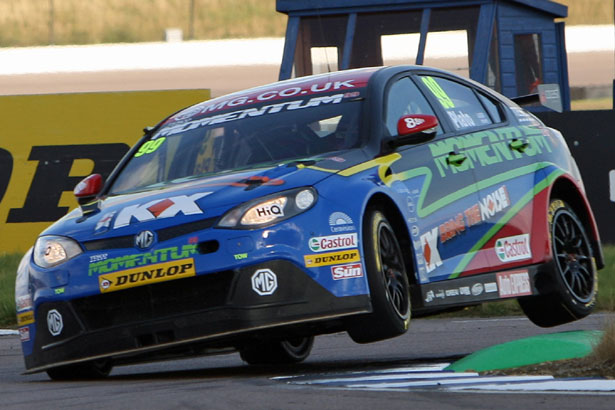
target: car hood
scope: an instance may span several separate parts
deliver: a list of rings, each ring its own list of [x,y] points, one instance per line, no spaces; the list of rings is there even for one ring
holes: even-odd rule
[[[365,161],[365,154],[360,150],[352,150],[340,155],[314,160],[298,161],[280,165],[207,177],[191,178],[150,188],[146,191],[109,196],[99,199],[98,210],[85,216],[79,208],[74,210],[45,230],[41,235],[59,235],[71,237],[81,242],[96,240],[119,236],[133,235],[143,230],[157,230],[172,226],[207,220],[216,219],[232,208],[247,201],[285,190],[303,186],[312,186],[344,169]]]

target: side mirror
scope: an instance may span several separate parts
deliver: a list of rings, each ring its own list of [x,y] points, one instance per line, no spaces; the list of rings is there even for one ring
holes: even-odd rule
[[[99,174],[92,174],[84,179],[78,183],[73,192],[79,204],[82,208],[89,203],[101,192],[103,185],[103,177]]]
[[[414,114],[402,116],[398,121],[397,126],[398,135],[392,142],[393,145],[397,146],[420,143],[432,139],[436,133],[436,128],[438,125],[438,121],[436,117],[432,115]]]

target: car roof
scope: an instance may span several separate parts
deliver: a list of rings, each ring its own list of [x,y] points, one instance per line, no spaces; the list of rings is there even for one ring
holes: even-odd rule
[[[165,119],[158,125],[167,125],[171,123],[183,122],[209,114],[220,113],[228,110],[248,108],[252,105],[260,104],[269,102],[274,103],[290,99],[334,92],[346,92],[367,87],[368,83],[374,82],[376,87],[383,85],[391,78],[399,74],[415,71],[437,73],[460,78],[455,74],[433,67],[410,65],[401,65],[397,66],[386,66],[351,69],[294,78],[243,90],[205,101],[178,111]],[[466,78],[462,79],[468,82],[474,84],[480,88],[484,86]]]

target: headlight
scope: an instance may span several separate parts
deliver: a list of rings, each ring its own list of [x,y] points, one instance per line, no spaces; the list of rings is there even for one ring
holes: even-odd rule
[[[49,268],[62,263],[82,253],[82,250],[78,244],[78,243],[71,239],[59,236],[47,235],[49,236],[42,236],[37,239],[34,249],[34,262],[39,266],[45,268]]]
[[[316,190],[308,186],[279,193],[247,202],[233,209],[225,214],[221,219],[217,226],[224,228],[232,228],[247,229],[258,228],[280,222],[305,211],[309,209],[315,204],[317,197]]]

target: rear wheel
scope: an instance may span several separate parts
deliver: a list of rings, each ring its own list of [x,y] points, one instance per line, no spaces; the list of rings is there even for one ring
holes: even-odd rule
[[[266,340],[268,341],[255,340],[248,345],[240,349],[240,357],[246,362],[251,365],[274,364],[289,364],[301,362],[309,356],[313,345],[314,340],[313,336],[281,340]]]
[[[73,380],[96,379],[101,379],[107,377],[112,369],[112,364],[110,360],[102,359],[71,365],[67,365],[49,369],[46,371],[49,377],[54,380]]]
[[[372,313],[354,318],[348,330],[350,336],[356,343],[366,343],[385,339],[397,336],[406,332],[410,319],[410,298],[409,285],[405,266],[399,244],[392,228],[383,213],[378,210],[373,210],[368,213],[364,226],[363,237],[365,267],[370,290],[370,294],[373,311]]]
[[[532,296],[519,299],[519,304],[529,319],[538,326],[547,327],[555,326],[583,318],[591,313],[594,307],[597,290],[597,270],[591,245],[582,223],[571,208],[563,201],[559,199],[553,199],[549,207],[549,221],[551,245],[554,261],[554,271],[552,277],[554,292],[544,295]]]

